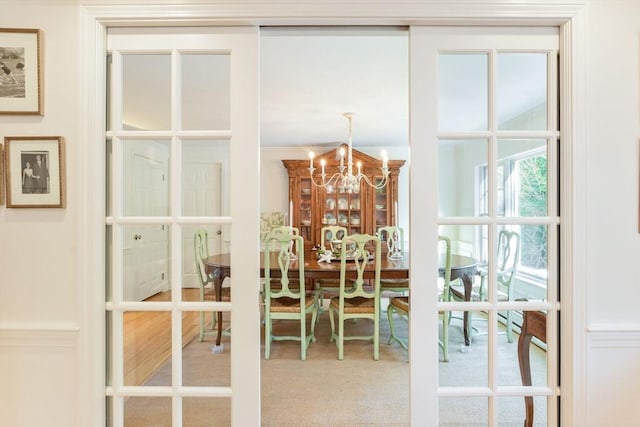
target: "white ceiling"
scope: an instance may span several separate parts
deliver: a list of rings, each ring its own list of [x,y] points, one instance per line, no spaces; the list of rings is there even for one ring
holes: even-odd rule
[[[348,141],[348,121],[342,113],[354,111],[353,130],[353,146],[366,148],[407,146],[409,130],[409,42],[407,30],[399,28],[347,27],[319,27],[311,28],[279,27],[261,29],[260,102],[261,106],[260,135],[262,147],[307,146],[334,148],[338,143]],[[439,130],[487,130],[488,80],[488,55],[481,53],[473,55],[444,55],[439,66]],[[129,129],[167,129],[171,122],[171,68],[169,55],[126,55],[124,90],[124,121]],[[546,64],[545,53],[530,55],[512,54],[502,55],[498,60],[498,78],[495,87],[498,120],[502,129],[508,129],[509,122],[520,123],[516,129],[522,129],[521,120],[529,121],[538,107],[546,105]],[[229,66],[209,62],[217,59],[211,56],[186,55],[184,60],[193,62],[185,67],[183,89],[185,114],[192,122],[222,128],[229,126],[229,100],[213,89],[227,88],[231,76],[215,74],[212,70],[228,70]],[[212,117],[219,121],[212,123]]]
[[[344,112],[355,112],[353,123],[353,143],[355,147],[376,147],[408,144],[408,32],[399,29],[351,28],[318,28],[314,29],[280,28],[263,30],[261,40],[261,144],[266,147],[281,146],[334,146],[338,142],[346,142],[348,138],[348,120],[342,116]]]

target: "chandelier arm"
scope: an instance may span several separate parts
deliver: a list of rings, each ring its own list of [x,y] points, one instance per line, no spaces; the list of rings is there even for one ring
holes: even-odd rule
[[[349,134],[346,154],[342,144],[339,149],[340,161],[339,172],[333,174],[328,180],[326,179],[325,168],[326,163],[324,159],[321,160],[322,170],[321,179],[321,183],[316,182],[314,178],[314,173],[315,169],[313,163],[314,155],[313,151],[309,153],[310,163],[308,170],[310,175],[310,180],[314,186],[327,188],[333,186],[349,193],[359,193],[362,180],[369,186],[377,190],[387,186],[389,173],[388,162],[386,151],[382,150],[382,166],[380,169],[382,173],[382,179],[375,185],[366,175],[361,172],[361,162],[357,161],[357,174],[353,174],[353,165],[352,122],[355,113],[347,112],[342,115],[347,118],[349,122]],[[345,153],[347,158],[345,167]]]
[[[339,173],[335,173],[330,176],[329,179],[326,179],[326,174],[321,175],[322,181],[318,184],[314,178],[313,172],[316,168],[308,168],[310,173],[309,176],[311,181],[314,186],[318,187],[322,187],[326,188],[326,187],[331,185],[336,186],[342,175]]]
[[[371,182],[371,181],[366,175],[362,174],[358,177],[359,180],[363,179],[366,183],[366,184],[375,189],[380,189],[384,188],[387,184],[389,173],[388,169],[386,172],[383,168],[382,170],[383,174],[381,182],[377,185]]]

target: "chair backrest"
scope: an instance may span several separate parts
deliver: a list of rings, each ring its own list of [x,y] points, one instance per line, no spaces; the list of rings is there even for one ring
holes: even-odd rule
[[[326,243],[330,243],[333,240],[341,240],[347,236],[348,232],[347,228],[342,226],[326,226],[321,228],[321,244],[320,242],[322,248],[327,249]]]
[[[442,276],[442,290],[440,296],[441,301],[450,301],[450,292],[451,270],[451,242],[449,238],[444,236],[438,236],[438,245],[439,255],[443,261],[440,265],[444,265],[444,272]]]
[[[346,236],[342,239],[343,247],[350,244],[355,244],[355,250],[348,254],[346,250],[341,251],[340,290],[340,309],[344,310],[344,299],[356,297],[375,298],[375,307],[379,309],[380,289],[381,253],[381,242],[378,236],[363,234],[353,234],[355,235]],[[365,279],[364,274],[367,266],[371,265],[372,262],[374,265],[374,272],[373,287],[372,289],[370,279]],[[347,269],[347,264],[353,264],[356,275],[355,278],[349,276],[349,283],[348,287],[346,286],[347,280],[347,272],[351,273],[351,268]],[[369,248],[373,248],[373,254],[369,253]]]
[[[271,229],[270,233],[279,233],[290,234],[299,235],[299,230],[298,228],[284,225],[282,226],[277,226]]]
[[[270,233],[266,235],[269,236],[269,234],[293,234],[294,236],[298,236],[300,235],[299,230],[298,228],[289,226],[275,226],[270,232]],[[295,247],[295,251],[294,251],[297,255],[299,252],[299,246],[296,241]],[[278,250],[273,248],[272,248],[271,250]]]
[[[285,233],[281,231],[271,232],[265,237],[264,266],[265,286],[264,286],[266,310],[269,310],[271,305],[271,299],[285,297],[299,299],[303,308],[305,303],[304,270],[304,251],[298,254],[297,262],[298,266],[298,273],[289,271],[292,259],[292,253],[290,249],[293,243],[299,246],[303,245],[303,237],[290,233]],[[271,265],[277,263],[280,273],[272,278]]]
[[[397,226],[385,226],[378,228],[377,234],[381,241],[386,243],[386,247],[389,254],[399,252],[404,254],[404,232],[402,228]]]
[[[510,286],[515,276],[520,254],[520,234],[514,231],[501,230],[498,235],[497,250],[497,256],[496,260],[497,264],[498,280],[498,284],[504,286]]]
[[[196,267],[196,273],[199,277],[200,281],[203,286],[207,284],[209,280],[208,276],[206,272],[203,260],[209,256],[208,234],[207,230],[201,229],[203,230],[197,230],[194,235],[194,255]]]

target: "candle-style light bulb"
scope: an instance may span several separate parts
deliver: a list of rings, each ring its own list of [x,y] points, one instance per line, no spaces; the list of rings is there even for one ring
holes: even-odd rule
[[[342,169],[344,166],[344,161],[345,151],[344,147],[341,146],[339,150],[340,158],[340,168]]]
[[[362,163],[363,162],[359,161],[357,162],[358,174],[359,175],[361,175],[361,169]]]
[[[382,150],[381,152],[382,162],[382,168],[385,169],[387,168],[388,162],[388,158],[386,150]]]
[[[322,169],[321,168],[322,175],[325,175],[325,166],[326,162],[324,158],[322,158],[320,162],[321,163],[321,167]]]
[[[308,157],[309,155],[310,163],[309,168],[311,169],[313,168],[313,164],[314,154],[311,150],[311,152],[309,152]]]

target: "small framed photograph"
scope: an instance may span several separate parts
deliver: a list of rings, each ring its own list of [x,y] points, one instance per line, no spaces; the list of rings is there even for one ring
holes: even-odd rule
[[[7,208],[63,208],[65,204],[65,173],[64,148],[62,137],[54,136],[43,136],[39,137],[5,137],[5,168]]]
[[[43,114],[42,85],[41,57],[40,48],[41,30],[33,29],[6,29],[0,28],[0,114]]]

